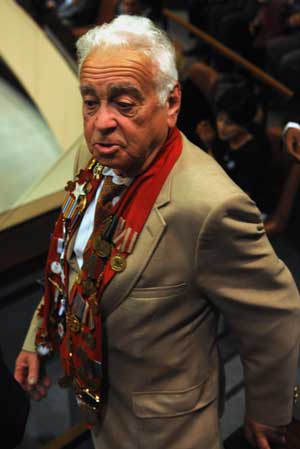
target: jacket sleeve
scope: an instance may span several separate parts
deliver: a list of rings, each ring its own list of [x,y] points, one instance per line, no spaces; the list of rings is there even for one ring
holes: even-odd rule
[[[284,425],[291,421],[293,392],[299,348],[300,315],[298,291],[290,273],[282,261],[278,259],[266,236],[259,212],[253,202],[241,192],[232,196],[209,213],[204,226],[199,235],[196,259],[196,264],[198,284],[215,307],[223,313],[231,329],[237,338],[239,351],[244,368],[246,401],[247,414],[254,420],[267,425]]]
[[[38,329],[41,325],[43,320],[42,317],[38,317],[38,312],[39,308],[43,302],[43,298],[42,298],[34,313],[28,330],[22,347],[22,350],[24,350],[32,352],[36,352],[35,340]]]

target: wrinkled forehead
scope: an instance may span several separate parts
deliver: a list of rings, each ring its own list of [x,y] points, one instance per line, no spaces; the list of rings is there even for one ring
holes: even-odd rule
[[[139,51],[131,49],[118,48],[113,48],[102,49],[98,48],[91,51],[83,61],[80,72],[80,83],[85,84],[91,82],[100,82],[98,83],[110,82],[114,79],[118,79],[122,81],[137,83],[144,88],[156,88],[156,82],[157,69],[150,57]]]

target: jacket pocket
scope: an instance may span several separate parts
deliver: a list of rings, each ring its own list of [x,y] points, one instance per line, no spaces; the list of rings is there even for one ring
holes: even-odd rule
[[[193,387],[184,390],[174,391],[135,392],[133,394],[133,407],[135,415],[140,418],[174,417],[184,415],[203,408],[215,400],[217,396],[217,392],[214,386],[210,376],[201,383]]]
[[[143,288],[136,288],[131,291],[129,297],[135,299],[155,299],[166,298],[176,296],[182,294],[187,287],[187,283],[181,283],[174,285],[157,287]]]

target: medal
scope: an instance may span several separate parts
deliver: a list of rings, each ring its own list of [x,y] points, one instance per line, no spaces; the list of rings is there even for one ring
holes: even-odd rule
[[[60,321],[57,326],[57,330],[58,334],[61,339],[63,338],[65,334],[65,330],[63,322]]]
[[[66,299],[65,297],[61,297],[60,302],[60,304],[58,312],[58,316],[61,317],[64,315],[66,308]]]
[[[89,305],[91,309],[93,315],[98,315],[99,311],[99,306],[96,294],[95,294],[91,296],[89,303]]]
[[[93,187],[91,182],[90,181],[86,184],[84,189],[87,194],[90,193]]]
[[[66,316],[66,324],[68,329],[72,332],[77,333],[79,332],[81,328],[81,324],[77,317],[71,313],[67,311]]]
[[[77,209],[79,213],[81,213],[85,210],[87,202],[87,200],[86,196],[81,196],[77,205]]]
[[[76,201],[80,198],[79,197],[85,196],[85,192],[84,187],[85,189],[85,184],[80,184],[76,182],[75,189],[71,192],[74,197]]]
[[[43,357],[44,356],[48,355],[51,352],[52,348],[46,343],[41,343],[37,345],[36,349],[38,354]]]
[[[96,285],[95,284],[92,280],[88,278],[89,279],[83,280],[81,284],[83,293],[85,297],[89,297],[90,296],[94,293],[96,289]]]
[[[82,321],[83,316],[86,305],[86,303],[79,293],[77,293],[73,301],[73,311],[75,316],[81,321]]]
[[[62,270],[62,268],[59,262],[55,261],[53,261],[50,266],[51,270],[54,274],[60,274]]]
[[[94,179],[99,179],[102,173],[103,167],[104,166],[99,163],[98,163],[94,166],[93,171],[93,176],[96,178]]]
[[[112,248],[112,246],[110,242],[101,239],[101,236],[99,236],[95,239],[94,244],[95,251],[97,255],[98,256],[102,258],[107,258],[110,256]]]
[[[126,266],[126,261],[125,257],[120,254],[117,254],[111,258],[110,264],[112,269],[117,272],[121,272],[125,270]]]
[[[94,279],[97,277],[96,273],[99,260],[96,254],[91,254],[87,260],[85,261],[84,268],[87,272],[89,277],[93,279]]]

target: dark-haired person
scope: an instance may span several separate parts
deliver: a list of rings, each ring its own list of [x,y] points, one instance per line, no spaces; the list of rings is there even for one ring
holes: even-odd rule
[[[271,159],[271,152],[269,144],[261,126],[255,122],[255,118],[259,105],[252,88],[245,83],[226,84],[215,98],[216,131],[209,130],[209,124],[203,124],[198,127],[199,136],[201,136],[215,158],[234,181],[238,185],[252,198],[263,212],[267,212],[269,208],[269,201],[267,176],[268,176]]]

